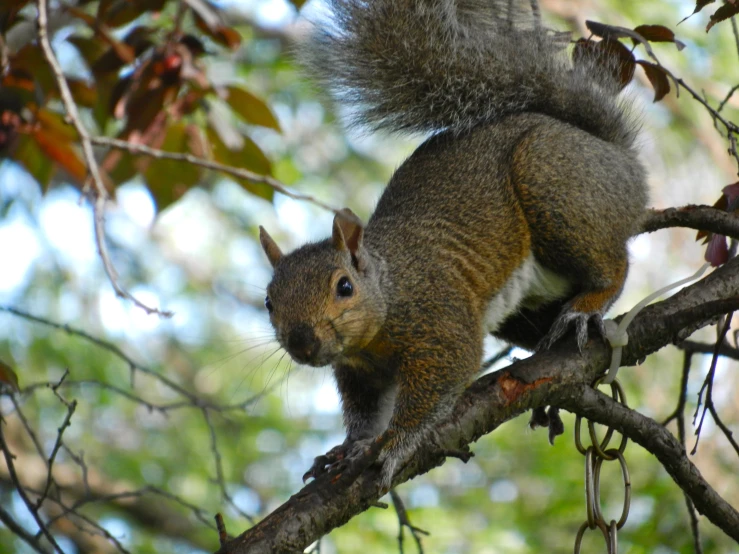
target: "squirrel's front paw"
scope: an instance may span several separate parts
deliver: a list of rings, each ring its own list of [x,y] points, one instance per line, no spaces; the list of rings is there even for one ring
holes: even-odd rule
[[[601,312],[593,312],[587,313],[570,309],[569,306],[565,307],[555,321],[546,335],[541,339],[536,348],[537,351],[548,349],[552,347],[556,342],[566,334],[571,327],[575,328],[577,346],[581,352],[588,340],[589,323],[592,322],[601,337],[605,340],[606,336],[606,332]]]
[[[313,464],[309,470],[303,475],[302,479],[304,484],[310,478],[316,479],[320,476],[337,468],[340,463],[348,456],[354,443],[346,442],[334,447],[325,454],[315,457]]]
[[[377,459],[383,439],[379,436],[353,441],[347,441],[333,448],[324,455],[316,457],[312,466],[303,476],[304,483],[311,478],[315,479],[327,473],[354,476],[358,475]]]

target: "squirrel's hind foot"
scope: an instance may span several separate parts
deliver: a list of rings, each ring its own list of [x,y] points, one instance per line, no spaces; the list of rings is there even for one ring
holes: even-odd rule
[[[567,333],[570,328],[574,326],[578,349],[581,353],[588,340],[589,323],[592,322],[601,338],[606,341],[606,330],[601,312],[584,312],[573,310],[567,304],[553,324],[548,332],[541,340],[536,347],[536,351],[546,350],[550,348]]]
[[[559,414],[559,409],[551,406],[549,408],[543,407],[534,408],[529,423],[529,427],[533,430],[539,427],[543,427],[548,428],[548,436],[550,444],[553,445],[556,437],[564,433],[564,425]]]

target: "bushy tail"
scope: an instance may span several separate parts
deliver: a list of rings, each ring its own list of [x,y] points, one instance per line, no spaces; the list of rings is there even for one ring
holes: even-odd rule
[[[331,17],[315,27],[310,37],[300,48],[300,56],[323,85],[333,92],[338,101],[351,108],[352,123],[401,132],[463,131],[481,123],[493,121],[514,113],[535,112],[549,115],[577,126],[607,141],[631,146],[635,135],[634,125],[616,96],[618,88],[610,71],[594,63],[571,65],[566,50],[567,38],[540,27],[531,10],[531,0],[328,0]]]

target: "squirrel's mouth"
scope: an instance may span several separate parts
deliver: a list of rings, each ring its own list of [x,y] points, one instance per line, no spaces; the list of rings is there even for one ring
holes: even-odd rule
[[[321,367],[329,364],[331,360],[328,356],[319,349],[317,352],[309,354],[301,351],[293,351],[286,347],[287,352],[293,359],[295,361],[301,364],[308,365],[314,367]]]

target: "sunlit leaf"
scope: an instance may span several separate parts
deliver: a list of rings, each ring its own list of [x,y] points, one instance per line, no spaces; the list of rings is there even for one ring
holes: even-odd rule
[[[226,87],[227,94],[226,101],[236,113],[237,113],[248,123],[262,126],[274,129],[280,131],[279,123],[266,103],[242,88],[235,86]]]
[[[231,149],[227,147],[213,128],[209,126],[205,132],[215,160],[221,163],[239,168],[242,167],[261,174],[271,174],[271,164],[254,142],[247,137],[243,137],[243,143],[239,149]],[[245,190],[259,197],[272,201],[274,194],[274,190],[265,184],[255,183],[245,179],[235,179]]]
[[[53,134],[46,133],[42,130],[37,130],[32,135],[41,150],[60,167],[66,171],[77,183],[82,183],[87,175],[87,168],[80,158],[72,143],[59,141]]]

